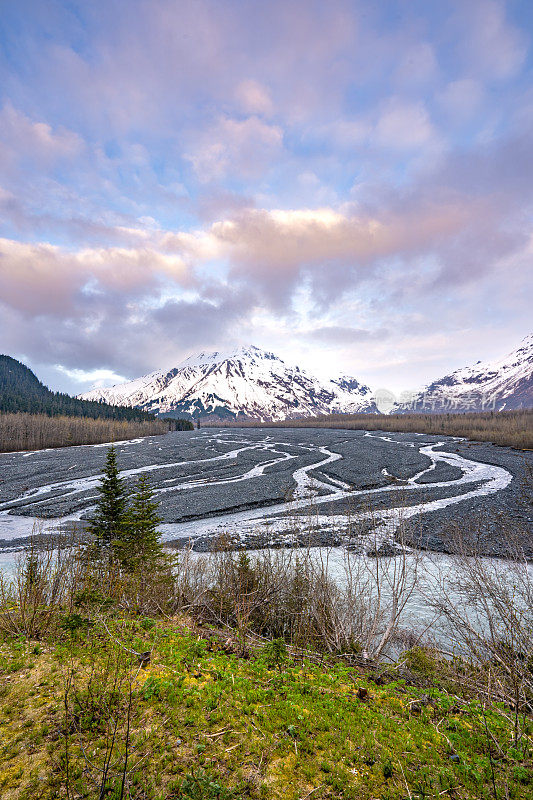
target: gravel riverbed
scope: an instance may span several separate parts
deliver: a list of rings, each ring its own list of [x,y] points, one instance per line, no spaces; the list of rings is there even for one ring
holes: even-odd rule
[[[178,547],[189,541],[198,549],[206,549],[220,533],[231,535],[238,547],[287,546],[309,542],[324,545],[345,542],[357,527],[358,534],[379,530],[384,545],[398,535],[398,519],[402,516],[402,536],[410,543],[440,552],[454,552],[457,528],[461,527],[484,555],[509,556],[508,529],[512,530],[530,559],[533,555],[531,503],[527,475],[533,466],[533,454],[443,437],[325,429],[210,429],[176,433],[116,444],[119,466],[131,491],[139,474],[148,473],[159,501],[164,539]],[[61,521],[86,520],[97,497],[98,482],[106,454],[106,446],[98,445],[23,453],[0,454],[0,550],[23,546],[37,518],[46,532],[53,532]]]

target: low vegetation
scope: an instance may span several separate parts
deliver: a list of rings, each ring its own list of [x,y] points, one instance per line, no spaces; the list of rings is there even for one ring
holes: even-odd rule
[[[421,413],[388,415],[362,414],[338,414],[287,420],[275,423],[263,423],[249,420],[233,424],[238,427],[297,427],[330,428],[360,430],[377,430],[389,432],[401,432],[464,437],[471,440],[491,442],[498,445],[522,449],[533,449],[533,409],[517,411],[430,414]]]
[[[52,447],[61,447],[117,441],[152,435],[159,435],[167,432],[169,428],[168,424],[158,420],[146,421],[134,421],[55,416],[51,417],[44,414],[18,414],[0,414],[0,452],[34,450]]]
[[[471,549],[456,556],[454,586],[448,573],[428,582],[418,554],[401,551],[394,557],[378,559],[345,554],[343,581],[333,581],[327,553],[309,550],[270,550],[255,555],[231,552],[231,541],[220,539],[214,552],[200,556],[185,550],[174,556],[161,548],[156,507],[148,482],[140,481],[133,497],[128,498],[118,472],[115,451],[110,448],[87,545],[32,547],[22,556],[13,575],[0,580],[0,795],[3,800],[63,799],[206,800],[259,799],[412,800],[447,798],[458,800],[520,800],[533,797],[533,583],[529,566],[518,558],[511,565],[480,558]],[[416,589],[435,610],[432,630],[447,629],[446,650],[420,632],[403,628],[405,607]]]
[[[161,434],[171,430],[191,430],[194,426],[190,421],[183,419],[156,419],[153,415],[134,408],[115,406],[95,401],[81,400],[60,392],[53,392],[40,382],[33,372],[23,364],[6,355],[0,355],[0,452],[5,452],[108,442]]]
[[[171,430],[192,430],[193,424],[186,420],[136,420],[95,419],[88,417],[78,417],[50,416],[43,414],[28,414],[24,413],[0,414],[0,452],[8,452],[103,443],[163,434]]]
[[[196,800],[339,798],[346,800],[425,798],[531,798],[531,750],[526,745],[512,746],[504,710],[442,689],[424,687],[393,672],[382,677],[336,662],[317,664],[268,643],[241,654],[232,639],[195,626],[185,617],[96,619],[87,634],[86,619],[63,616],[63,636],[37,643],[22,637],[5,639],[0,655],[4,675],[0,703],[1,759],[0,790],[3,800],[69,798],[140,798]],[[135,653],[150,653],[150,660],[142,665]]]

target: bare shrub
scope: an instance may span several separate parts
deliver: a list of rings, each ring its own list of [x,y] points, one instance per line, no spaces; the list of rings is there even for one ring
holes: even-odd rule
[[[72,600],[76,587],[80,585],[84,568],[77,548],[72,546],[72,542],[57,539],[53,542],[47,537],[41,537],[35,528],[30,547],[17,560],[13,576],[9,578],[0,573],[0,629],[9,635],[23,635],[33,639],[39,639],[46,635],[54,625],[59,611],[72,606]]]
[[[533,409],[516,411],[455,413],[435,413],[431,414],[417,413],[387,415],[379,414],[336,414],[294,419],[273,423],[262,423],[255,420],[241,421],[237,423],[217,422],[215,427],[285,427],[296,428],[303,427],[415,433],[464,437],[468,439],[492,442],[499,445],[525,449],[533,449]]]
[[[501,535],[512,558],[504,560],[482,557],[476,549],[476,537],[471,530],[466,532],[457,525],[455,532],[454,548],[457,553],[451,557],[453,569],[445,574],[439,573],[429,586],[428,599],[439,613],[448,638],[458,655],[471,662],[476,669],[475,675],[476,687],[489,698],[502,700],[513,712],[515,747],[519,743],[523,729],[519,721],[533,711],[533,566],[524,559],[519,537],[512,531],[502,526]]]
[[[140,421],[105,419],[94,419],[89,417],[51,416],[44,414],[14,413],[0,413],[0,452],[31,450],[41,449],[49,447],[62,447],[109,442],[162,434],[167,432],[171,423],[162,420]]]
[[[76,641],[81,628],[73,626],[68,633],[65,644],[67,654],[63,672],[63,708],[64,712],[62,746],[56,755],[59,761],[59,770],[64,779],[66,798],[83,797],[130,797],[135,773],[150,753],[150,734],[133,729],[138,720],[139,694],[138,677],[146,664],[134,649],[135,633],[127,619],[116,619],[108,624],[101,617],[92,623],[90,636],[84,635],[84,654],[81,662]]]
[[[227,548],[206,555],[180,554],[176,571],[176,610],[185,610],[198,620],[235,628],[243,640],[250,632],[269,639],[281,638],[293,646],[338,654],[343,653],[362,658],[381,658],[386,654],[399,627],[405,607],[416,585],[419,554],[400,548],[394,557],[375,557],[345,552],[340,562],[332,550],[325,548],[293,548],[234,553]]]

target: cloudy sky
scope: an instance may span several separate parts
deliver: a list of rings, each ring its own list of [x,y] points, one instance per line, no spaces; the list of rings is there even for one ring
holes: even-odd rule
[[[531,330],[533,163],[533,2],[524,0],[172,0],[3,0],[0,18],[0,350],[23,360],[53,387],[75,392],[172,365],[196,351],[253,343],[323,375],[345,372],[394,391],[412,388],[466,363],[507,353]]]

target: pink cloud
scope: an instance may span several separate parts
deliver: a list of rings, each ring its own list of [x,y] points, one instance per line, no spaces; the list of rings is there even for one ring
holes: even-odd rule
[[[215,126],[203,132],[199,137],[195,137],[195,143],[185,156],[191,163],[199,179],[204,182],[222,180],[230,171],[246,178],[259,176],[270,163],[279,156],[283,148],[283,131],[279,126],[266,124],[257,115],[241,120],[224,117],[218,120]]]
[[[183,259],[176,255],[165,254],[149,247],[127,248],[107,248],[85,249],[73,252],[45,243],[32,244],[0,239],[0,296],[3,303],[24,313],[66,316],[74,312],[81,295],[98,295],[120,292],[132,297],[139,292],[154,292],[158,276],[165,276],[184,288],[192,285],[192,276]]]
[[[236,98],[243,112],[248,115],[259,114],[270,115],[273,110],[273,103],[268,88],[256,81],[248,79],[239,83],[235,91]]]
[[[84,142],[78,134],[61,126],[54,128],[45,122],[32,120],[27,116],[8,103],[0,110],[0,163],[9,164],[22,159],[45,166],[53,164],[59,160],[70,160],[79,155],[84,147]]]
[[[267,276],[297,274],[301,268],[316,265],[318,269],[328,269],[325,265],[339,262],[346,266],[350,264],[354,272],[389,255],[418,251],[462,229],[475,212],[459,202],[427,203],[426,209],[414,208],[392,213],[385,211],[380,215],[361,214],[356,211],[344,213],[327,208],[282,211],[250,210],[237,215],[233,219],[212,225],[210,234],[230,252],[230,257],[237,270],[248,270]]]
[[[424,146],[436,138],[436,133],[428,112],[423,103],[406,101],[394,96],[384,106],[377,122],[375,129],[376,140],[381,146],[394,149],[409,149]]]

